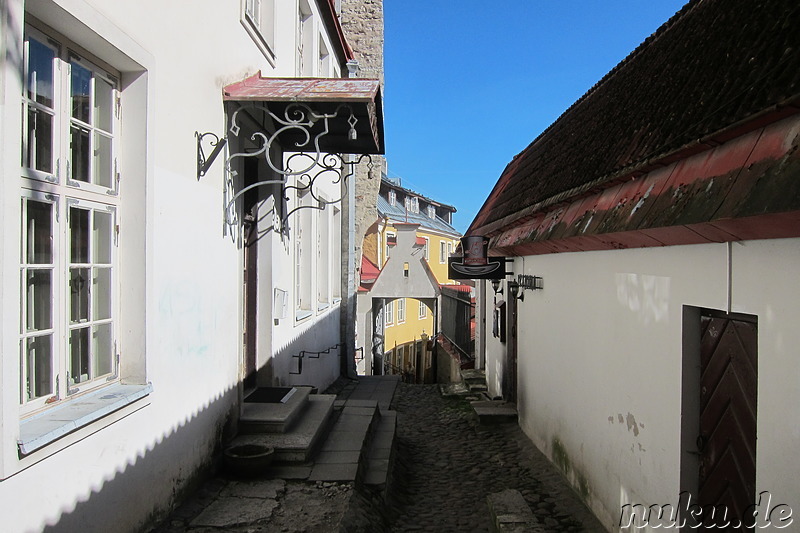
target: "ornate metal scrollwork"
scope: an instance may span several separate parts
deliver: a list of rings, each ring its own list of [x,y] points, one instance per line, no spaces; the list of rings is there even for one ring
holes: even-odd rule
[[[349,112],[347,122],[350,127],[348,138],[354,141],[357,119],[347,104],[340,104],[333,113],[319,114],[305,103],[291,103],[279,115],[264,105],[256,107],[252,104],[238,108],[231,116],[229,134],[237,138],[242,129],[238,122],[240,113],[246,109],[254,109],[267,115],[272,121],[275,127],[273,132],[254,132],[249,139],[259,145],[254,151],[230,154],[225,162],[224,223],[228,226],[236,226],[239,220],[235,203],[247,192],[257,187],[280,184],[282,197],[289,202],[291,189],[300,194],[308,193],[316,201],[312,204],[296,206],[280,219],[279,231],[284,231],[288,218],[295,212],[303,208],[323,209],[328,205],[338,203],[343,199],[327,200],[316,190],[327,176],[332,184],[341,184],[346,191],[347,180],[354,173],[354,165],[367,159],[370,179],[373,171],[371,157],[367,154],[360,155],[357,159],[348,161],[340,154],[325,153],[320,149],[322,139],[330,133],[330,121],[338,116],[341,111]],[[279,178],[260,181],[236,190],[235,179],[238,174],[233,164],[236,159],[249,157],[262,158]],[[284,146],[285,151],[294,153],[286,161],[285,169],[282,163],[283,151],[280,151],[281,161],[277,162],[272,160],[272,147],[276,140],[288,134],[294,134],[293,146]],[[300,185],[289,184],[289,177],[297,177]]]

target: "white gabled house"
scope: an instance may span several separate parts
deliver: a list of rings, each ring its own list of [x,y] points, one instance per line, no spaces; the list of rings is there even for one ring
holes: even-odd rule
[[[353,205],[338,201],[348,191],[349,161],[383,151],[381,96],[378,81],[350,79],[353,54],[344,36],[334,0],[243,0],[239,2],[114,2],[106,0],[1,0],[0,9],[0,392],[0,513],[3,531],[135,531],[153,525],[208,468],[224,439],[234,434],[242,393],[256,385],[301,384],[324,388],[339,376],[346,353],[341,348],[340,306],[351,287],[343,286],[341,228],[347,226]],[[303,361],[303,353],[326,351],[325,356]]]

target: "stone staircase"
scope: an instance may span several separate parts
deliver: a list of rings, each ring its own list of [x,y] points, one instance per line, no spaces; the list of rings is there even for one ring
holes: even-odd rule
[[[440,385],[440,392],[443,397],[459,398],[469,401],[480,424],[515,423],[519,420],[515,404],[499,399],[491,399],[488,395],[488,390],[484,371],[477,369],[461,370],[461,382]]]
[[[396,412],[389,410],[389,404],[399,381],[388,376],[372,378],[382,382],[375,385],[377,392],[369,394],[372,381],[368,384],[366,395],[351,394],[349,399],[337,400],[334,394],[312,394],[311,387],[294,387],[288,397],[277,401],[262,402],[245,399],[239,421],[239,435],[230,443],[230,447],[253,445],[272,447],[275,451],[273,462],[262,474],[267,477],[286,479],[306,479],[310,481],[324,481],[355,482],[377,487],[386,493],[394,457],[394,439],[397,425]],[[258,388],[254,394],[265,397],[271,395]]]

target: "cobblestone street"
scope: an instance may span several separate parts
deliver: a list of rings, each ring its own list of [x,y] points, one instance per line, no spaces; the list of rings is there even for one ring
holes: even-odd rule
[[[437,385],[419,385],[399,383],[391,406],[397,413],[395,462],[386,505],[377,489],[350,483],[316,482],[293,479],[232,479],[223,474],[209,481],[154,531],[158,533],[208,533],[214,531],[302,533],[411,532],[490,532],[492,518],[486,496],[510,489],[519,491],[545,532],[601,532],[605,531],[568,485],[562,475],[530,442],[516,423],[480,425],[467,399],[442,398]],[[326,392],[346,401],[358,387],[358,381],[340,380]]]
[[[487,495],[511,488],[519,490],[546,531],[605,531],[566,483],[563,477],[555,468],[526,438],[517,424],[479,426],[466,400],[441,398],[437,386],[400,384],[397,390],[394,407],[398,412],[398,449],[394,483],[390,507],[390,531],[482,532],[490,530],[491,519],[486,499]]]

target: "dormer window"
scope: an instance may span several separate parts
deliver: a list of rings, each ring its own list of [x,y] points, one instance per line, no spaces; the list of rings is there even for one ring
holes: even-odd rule
[[[388,200],[390,204],[390,205],[395,206],[397,202],[397,198],[396,191],[394,190],[389,190],[388,196]]]
[[[417,213],[419,212],[419,202],[417,197],[413,197],[407,196],[405,199],[405,209],[410,212]]]
[[[434,219],[436,218],[436,210],[434,206],[430,204],[427,208],[427,213],[429,218]]]

